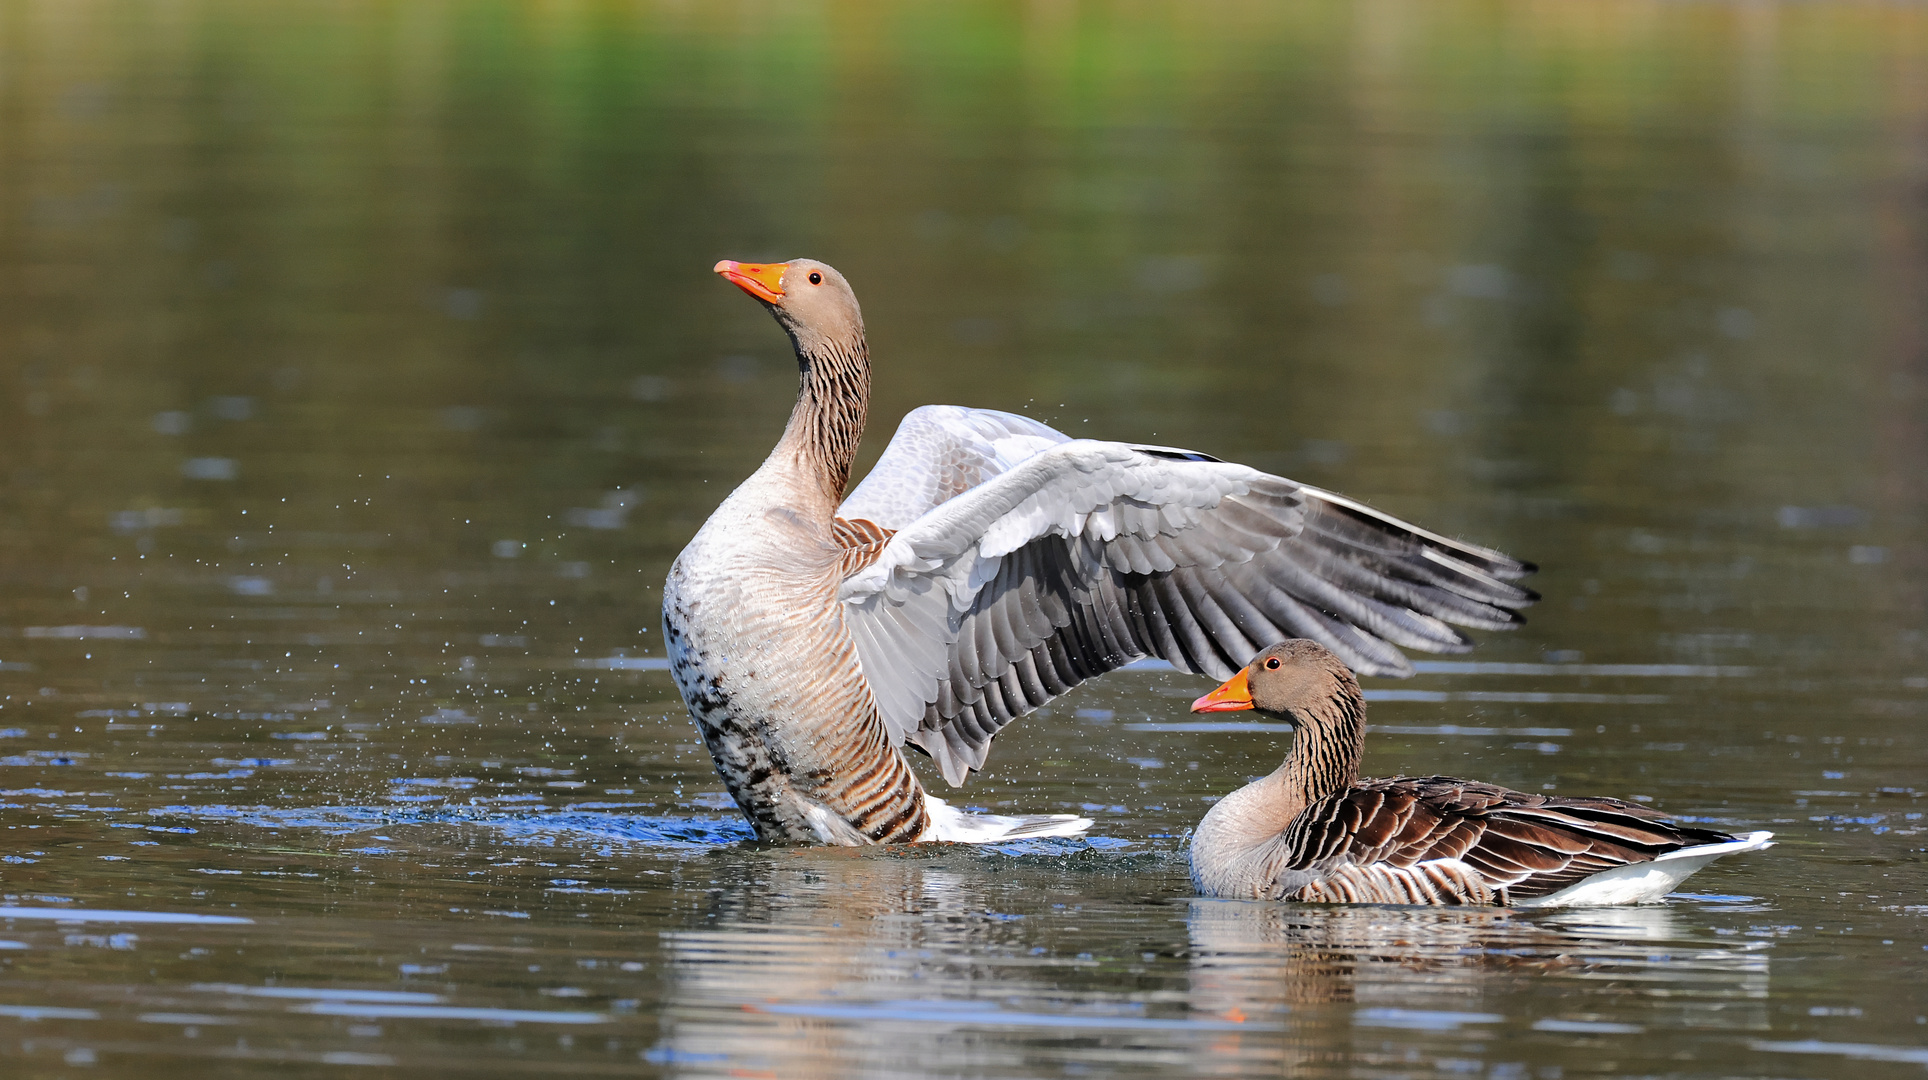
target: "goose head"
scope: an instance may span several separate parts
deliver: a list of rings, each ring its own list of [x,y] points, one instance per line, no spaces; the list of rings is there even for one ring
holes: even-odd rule
[[[838,270],[812,259],[797,259],[782,263],[760,264],[723,260],[715,264],[713,270],[764,304],[793,340],[801,363],[830,352],[853,353],[861,349],[864,333],[861,312],[853,291]]]
[[[1358,693],[1353,675],[1338,658],[1322,645],[1309,639],[1287,639],[1260,652],[1237,675],[1191,704],[1192,712],[1256,710],[1282,717],[1300,727],[1331,714],[1331,706],[1350,688],[1354,697]]]

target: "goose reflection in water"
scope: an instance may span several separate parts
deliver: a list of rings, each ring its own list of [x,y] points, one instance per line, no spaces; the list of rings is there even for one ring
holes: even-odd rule
[[[1657,906],[1585,909],[1530,915],[1498,909],[1299,905],[1200,898],[1189,901],[1191,1004],[1197,1015],[1273,1022],[1272,1031],[1222,1038],[1215,1047],[1223,1060],[1295,1061],[1295,1052],[1329,1058],[1336,1032],[1353,1027],[1353,1041],[1379,1044],[1402,1027],[1412,1040],[1472,1031],[1489,1035],[1535,1033],[1552,1049],[1562,1039],[1626,1036],[1653,1028],[1682,1027],[1746,1031],[1767,1029],[1768,958],[1761,943],[1708,940],[1671,909]]]
[[[1009,876],[990,871],[973,855],[974,871],[952,870],[946,857],[851,857],[828,848],[781,855],[789,864],[715,891],[698,928],[663,935],[671,972],[663,1038],[650,1060],[676,1066],[680,1075],[768,1075],[789,1078],[897,1077],[1049,1074],[1111,1062],[1134,1074],[1183,1075],[1215,1039],[1240,1026],[1230,1021],[1189,1015],[1184,1005],[1183,906],[1156,900],[1131,908],[1021,916],[1000,908],[1016,899],[1036,911],[1039,888],[1075,897],[1079,881],[1022,859]],[[1061,935],[1087,943],[1107,926],[1138,973],[1125,975],[1120,958],[1068,955],[1051,947]],[[1162,948],[1163,964],[1141,962],[1139,949]]]
[[[706,905],[662,937],[668,972],[661,1036],[648,1058],[676,1076],[895,1077],[1050,1074],[1083,1067],[1102,1075],[1187,1076],[1278,1075],[1282,1064],[1324,1068],[1390,1054],[1395,1060],[1468,1061],[1485,1039],[1512,1064],[1569,1064],[1576,1044],[1646,1045],[1630,1034],[1765,1030],[1769,964],[1760,943],[1708,932],[1715,907],[1641,907],[1533,913],[1477,908],[1339,907],[1165,897],[1181,871],[1152,857],[1015,858],[987,867],[982,856],[937,850],[889,857],[822,848],[787,851],[719,867]],[[1094,890],[1115,897],[1121,873],[1145,885],[1137,900],[1092,901]]]

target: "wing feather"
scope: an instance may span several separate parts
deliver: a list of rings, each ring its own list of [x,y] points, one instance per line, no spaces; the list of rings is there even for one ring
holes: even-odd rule
[[[1691,845],[1723,842],[1732,838],[1716,831],[1670,823],[1646,808],[1602,798],[1573,799],[1527,793],[1445,777],[1368,779],[1306,808],[1286,829],[1286,874],[1333,873],[1382,863],[1397,868],[1446,859],[1459,860],[1478,874],[1487,887],[1523,899],[1551,894],[1597,873]]]
[[[1069,437],[1043,424],[1015,414],[953,406],[924,406],[907,413],[880,459],[839,509],[841,517],[866,519],[890,530],[900,529],[947,500],[990,479],[1046,447],[1067,441]]]
[[[1509,627],[1535,595],[1511,582],[1532,569],[1497,552],[1438,537],[1333,494],[1188,451],[1068,438],[1026,417],[933,405],[908,415],[876,466],[839,510],[863,551],[843,581],[839,595],[864,674],[892,739],[930,752],[954,785],[980,766],[1000,727],[1088,679],[1139,659],[1156,656],[1192,673],[1228,678],[1256,651],[1288,636],[1314,637],[1363,674],[1409,674],[1412,668],[1398,647],[1461,652],[1471,643],[1449,624]]]

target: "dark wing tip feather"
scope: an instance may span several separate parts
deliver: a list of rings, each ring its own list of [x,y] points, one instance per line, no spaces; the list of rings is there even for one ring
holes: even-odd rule
[[[1334,493],[1307,486],[1301,489],[1326,508],[1372,531],[1416,545],[1430,548],[1471,565],[1491,576],[1510,581],[1528,576],[1537,571],[1537,565],[1508,555],[1495,549],[1454,539],[1422,529],[1356,501]]]
[[[1177,448],[1143,444],[1131,444],[1130,449],[1158,459],[1180,461],[1223,463],[1223,459],[1201,452]]]
[[[1341,496],[1240,468],[1237,486],[1212,509],[1165,516],[1156,493],[1113,500],[1119,532],[1107,541],[1074,534],[1041,534],[1005,554],[964,613],[951,613],[949,670],[936,673],[938,694],[910,741],[933,758],[954,786],[983,765],[991,741],[1003,726],[1083,681],[1150,654],[1194,673],[1227,678],[1256,651],[1291,636],[1318,639],[1361,675],[1404,677],[1414,672],[1401,647],[1437,653],[1467,652],[1473,641],[1447,623],[1498,630],[1525,622],[1518,610],[1540,599],[1537,592],[1512,583],[1538,568],[1501,552],[1430,533]],[[1171,464],[1170,483],[1214,467],[1215,457],[1170,447],[1134,446],[1137,455]],[[845,526],[858,549],[886,530]]]
[[[1457,541],[1419,528],[1341,496],[1307,487],[1305,531],[1290,544],[1314,572],[1350,590],[1407,607],[1422,614],[1461,625],[1490,629],[1511,629],[1525,621],[1519,610],[1539,600],[1539,593],[1512,582],[1533,572],[1536,567],[1492,549]]]

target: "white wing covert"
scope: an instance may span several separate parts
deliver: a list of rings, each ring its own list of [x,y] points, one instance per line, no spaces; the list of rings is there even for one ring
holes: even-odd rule
[[[894,744],[910,743],[934,757],[953,786],[981,767],[992,738],[1005,724],[1090,678],[1146,657],[1160,657],[1187,671],[1226,679],[1261,649],[1290,636],[1318,639],[1361,674],[1410,675],[1411,666],[1395,644],[1431,651],[1465,651],[1471,642],[1447,624],[1509,628],[1536,594],[1508,582],[1533,568],[1493,551],[1430,534],[1332,494],[1190,451],[1068,438],[1026,418],[980,410],[931,407],[911,413],[872,473],[839,511],[896,529],[874,562],[844,579],[839,595],[862,668]]]
[[[1069,441],[1069,437],[1039,422],[1015,414],[954,406],[933,405],[916,408],[905,416],[879,460],[837,510],[840,518],[869,520],[891,531],[902,529],[933,508],[1051,446]]]

